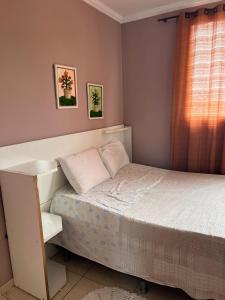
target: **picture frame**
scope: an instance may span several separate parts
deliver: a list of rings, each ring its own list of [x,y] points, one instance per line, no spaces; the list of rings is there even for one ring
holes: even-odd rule
[[[78,100],[77,81],[77,68],[75,67],[66,66],[64,65],[54,64],[55,82],[56,100],[57,108],[59,109],[78,108]]]
[[[88,116],[89,120],[98,119],[102,119],[104,116],[104,108],[103,103],[104,99],[103,90],[104,88],[102,84],[87,83],[87,90],[88,110]]]

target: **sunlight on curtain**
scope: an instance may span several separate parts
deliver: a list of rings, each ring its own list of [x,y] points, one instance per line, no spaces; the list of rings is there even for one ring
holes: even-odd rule
[[[190,37],[188,65],[188,77],[189,83],[187,86],[187,98],[185,112],[186,110],[186,119],[191,126],[201,126],[202,122],[207,122],[208,126],[217,126],[217,121],[225,121],[225,20],[220,20],[218,21],[205,22],[198,24],[192,24],[190,31]]]
[[[171,128],[171,165],[173,169],[183,171],[225,174],[225,5],[218,5],[210,14],[203,8],[194,13],[192,17],[187,17],[185,13],[181,15],[177,24],[177,45],[174,86]]]

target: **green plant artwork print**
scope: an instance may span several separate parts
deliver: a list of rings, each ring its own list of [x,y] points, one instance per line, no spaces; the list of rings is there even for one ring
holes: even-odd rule
[[[55,65],[56,86],[57,100],[57,107],[60,108],[78,108],[77,91],[76,81],[77,82],[76,68],[57,65]]]
[[[103,118],[103,87],[102,85],[88,84],[88,103],[89,119],[96,119]]]

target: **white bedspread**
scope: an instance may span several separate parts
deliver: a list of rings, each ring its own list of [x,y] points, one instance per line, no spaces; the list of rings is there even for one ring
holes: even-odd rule
[[[176,172],[133,164],[129,164],[120,170],[117,176],[99,185],[83,196],[77,195],[70,186],[66,186],[57,192],[52,202],[51,212],[62,215],[64,231],[55,242],[73,252],[103,264],[116,270],[138,276],[147,280],[180,288],[196,299],[225,299],[225,176],[209,175]]]

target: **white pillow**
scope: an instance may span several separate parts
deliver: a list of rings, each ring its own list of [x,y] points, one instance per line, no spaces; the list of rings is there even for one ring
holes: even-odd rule
[[[115,141],[105,145],[99,148],[99,152],[103,161],[111,176],[113,178],[122,167],[128,164],[129,164],[129,158],[125,149],[124,148],[123,144],[119,141]]]
[[[60,158],[58,160],[63,170],[63,171],[71,185],[79,195],[87,192],[92,188],[106,180],[110,178],[109,173],[103,163],[99,154],[97,150],[93,148],[79,153]]]

